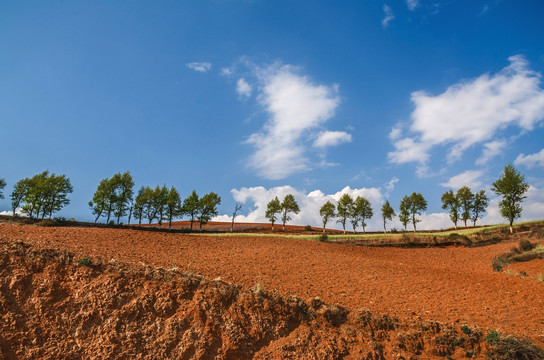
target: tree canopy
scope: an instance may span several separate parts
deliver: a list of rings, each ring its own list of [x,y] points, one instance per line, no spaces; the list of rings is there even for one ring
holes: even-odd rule
[[[394,210],[390,204],[389,201],[385,201],[381,209],[381,212],[384,225],[384,233],[387,232],[386,228],[386,224],[387,220],[391,221],[395,215],[396,215]]]
[[[350,216],[354,202],[352,198],[349,194],[345,193],[339,198],[337,205],[337,222],[342,224],[343,230],[344,235],[346,231],[345,226],[347,220]]]
[[[282,222],[283,226],[283,230],[285,230],[285,226],[286,222],[291,220],[289,213],[294,212],[292,213],[298,214],[300,211],[299,206],[294,197],[292,194],[287,194],[289,195],[286,195],[281,204]]]
[[[335,216],[335,211],[336,207],[335,206],[331,201],[327,201],[320,209],[320,216],[322,217],[323,225],[323,233],[325,233],[326,225],[330,219],[334,218]]]
[[[499,179],[494,182],[491,189],[493,192],[502,197],[501,201],[499,203],[500,214],[509,221],[510,231],[513,234],[513,221],[517,218],[521,217],[522,209],[521,204],[526,197],[525,194],[529,188],[529,185],[525,182],[524,177],[521,173],[514,168],[512,164],[508,164],[505,168]]]
[[[56,175],[45,171],[30,178],[21,179],[15,186],[11,196],[13,213],[16,213],[17,208],[22,207],[22,212],[26,214],[31,218],[35,217],[44,219],[47,215],[50,219],[53,213],[59,211],[71,202],[67,196],[73,192],[73,188],[68,178],[64,175]]]
[[[281,211],[281,204],[277,196],[275,198],[270,201],[267,205],[267,209],[265,213],[265,217],[270,221],[272,226],[272,230],[274,230],[274,225],[277,219],[276,220],[277,213],[278,215]]]

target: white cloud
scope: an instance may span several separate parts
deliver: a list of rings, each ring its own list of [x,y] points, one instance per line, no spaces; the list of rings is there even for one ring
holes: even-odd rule
[[[11,216],[13,215],[13,211],[9,210],[7,211],[2,211],[1,210],[0,215]],[[16,212],[16,214],[23,217],[27,217],[27,215],[23,213],[22,212],[22,208],[17,208],[15,212]]]
[[[237,83],[237,87],[236,90],[238,94],[241,98],[246,98],[250,97],[252,92],[252,88],[250,84],[243,78],[240,78]]]
[[[230,68],[222,68],[220,72],[220,75],[224,76],[228,76],[227,77],[232,75],[233,74],[233,70]]]
[[[509,57],[510,65],[495,74],[484,74],[477,78],[453,85],[441,94],[433,96],[421,91],[410,94],[416,109],[411,113],[412,123],[409,130],[414,134],[394,141],[395,151],[388,153],[389,162],[399,164],[409,162],[418,162],[423,165],[427,164],[430,150],[436,146],[450,146],[448,158],[449,163],[459,159],[465,150],[471,146],[488,141],[494,137],[498,131],[510,126],[516,126],[524,130],[529,131],[544,118],[544,91],[540,86],[541,74],[528,69],[528,64],[522,55]],[[499,144],[495,142],[489,151],[497,150]]]
[[[383,10],[385,14],[384,18],[382,20],[382,26],[385,28],[389,26],[389,24],[395,17],[391,8],[386,4],[383,5]]]
[[[186,64],[187,67],[193,70],[204,73],[210,70],[212,66],[212,64],[208,62],[194,62]]]
[[[398,125],[397,125],[393,127],[392,128],[388,136],[391,140],[395,140],[399,138],[402,134],[402,128]]]
[[[464,172],[450,178],[448,182],[440,184],[444,187],[449,188],[458,189],[464,186],[468,186],[472,189],[479,188],[483,183],[478,179],[483,175],[483,171],[479,170],[468,170]]]
[[[262,177],[275,180],[285,178],[293,173],[310,169],[311,165],[306,156],[306,146],[305,141],[316,137],[316,133],[325,122],[334,116],[335,111],[340,102],[337,86],[328,86],[315,84],[306,76],[300,75],[295,67],[288,65],[276,65],[263,69],[257,69],[257,75],[262,83],[258,100],[270,116],[260,131],[249,136],[247,143],[253,145],[256,149],[250,160],[249,164]]]
[[[543,148],[540,152],[528,155],[526,155],[522,153],[518,155],[514,162],[515,165],[523,165],[529,168],[532,168],[537,166],[542,167],[544,167],[544,150]]]
[[[410,11],[414,11],[419,5],[419,0],[407,0],[407,4],[408,8]]]
[[[395,187],[396,183],[398,183],[399,180],[398,177],[393,177],[387,184],[385,187],[386,191],[385,196],[387,199],[393,191]]]
[[[341,131],[323,131],[318,134],[318,138],[314,141],[313,146],[323,148],[331,146],[335,146],[344,143],[351,142],[352,138],[351,134]]]
[[[483,165],[487,163],[491,159],[501,154],[503,150],[507,145],[507,141],[504,139],[500,139],[484,144],[484,149],[481,157],[476,160],[476,165]]]
[[[374,209],[375,215],[369,223],[368,231],[373,230],[380,230],[383,225],[379,216],[379,211],[383,198],[379,188],[367,188],[353,189],[348,186],[337,192],[332,194],[326,194],[319,190],[315,190],[308,193],[298,190],[290,186],[283,186],[275,187],[268,189],[261,186],[230,190],[235,201],[246,204],[254,204],[249,206],[252,210],[246,215],[240,215],[236,217],[236,222],[251,222],[266,223],[270,222],[264,216],[268,202],[276,196],[281,200],[288,194],[293,194],[301,210],[299,214],[291,214],[292,219],[288,224],[305,225],[309,225],[319,227],[323,225],[319,213],[320,209],[327,200],[336,203],[345,192],[353,197],[361,196],[367,198],[371,203]],[[230,221],[231,216],[226,214],[214,218],[214,221]],[[340,224],[330,222],[327,226],[329,228],[341,228]],[[357,230],[361,231],[361,227]]]

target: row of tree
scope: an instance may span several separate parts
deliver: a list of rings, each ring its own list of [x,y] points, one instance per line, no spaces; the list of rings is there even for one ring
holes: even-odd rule
[[[454,224],[454,225],[457,230],[457,222],[460,220],[464,222],[465,228],[467,225],[467,221],[472,220],[475,227],[478,219],[485,214],[488,204],[488,198],[483,189],[474,194],[468,186],[464,186],[459,188],[455,194],[452,190],[450,190],[444,193],[441,198],[443,209],[448,209],[450,218]]]
[[[128,215],[129,225],[133,215],[141,226],[142,219],[147,219],[150,225],[155,220],[161,227],[164,220],[168,221],[170,229],[174,219],[188,216],[191,220],[191,231],[195,220],[199,222],[200,228],[218,214],[217,208],[221,201],[220,196],[213,192],[207,194],[200,198],[194,190],[186,199],[182,201],[179,193],[173,185],[169,190],[165,184],[161,187],[157,185],[154,189],[148,186],[142,186],[134,198],[134,180],[128,171],[124,173],[118,173],[111,177],[101,180],[89,204],[96,221],[101,217],[105,217],[108,224],[112,215],[115,217],[118,225],[121,218]]]
[[[60,210],[71,202],[67,196],[73,192],[73,188],[68,178],[64,175],[58,175],[45,171],[30,178],[25,178],[20,180],[15,184],[13,192],[11,194],[11,203],[13,214],[15,214],[17,209],[21,208],[21,212],[32,218],[39,218],[43,219],[46,217],[51,218],[54,213]],[[2,190],[6,185],[5,179],[0,179],[0,198],[4,198]]]
[[[141,187],[134,199],[134,181],[128,171],[101,180],[89,204],[97,222],[100,217],[105,217],[107,223],[113,215],[119,224],[121,218],[128,214],[128,224],[134,214],[141,226],[142,218],[147,219],[150,223],[157,220],[161,227],[163,220],[168,220],[170,228],[173,219],[188,216],[191,220],[191,230],[195,220],[199,222],[200,228],[217,214],[217,207],[222,200],[214,191],[199,198],[195,190],[182,202],[178,191],[173,187]],[[22,212],[31,218],[48,218],[71,202],[67,197],[73,190],[70,180],[64,175],[57,175],[45,171],[32,177],[20,180],[15,184],[11,197],[11,204],[14,215],[19,207]],[[522,208],[521,204],[529,187],[522,174],[510,164],[505,167],[499,179],[494,182],[491,190],[501,197],[499,207],[501,215],[509,221],[510,231],[514,220],[521,217]],[[475,226],[477,221],[485,213],[489,200],[483,189],[473,194],[469,186],[464,186],[455,193],[451,190],[442,194],[442,208],[449,210],[450,218],[457,229],[457,221],[463,221],[466,227],[469,219]],[[348,194],[343,194],[336,205],[328,200],[320,209],[324,229],[331,219],[337,218],[337,222],[342,224],[344,232],[347,221],[351,222],[354,233],[360,224],[366,232],[367,220],[373,217],[373,213],[370,201],[360,196],[354,199]],[[411,196],[405,195],[399,205],[399,219],[406,230],[408,224],[412,222],[414,230],[420,221],[417,216],[427,209],[427,202],[421,194],[414,192]],[[290,213],[298,214],[300,209],[293,195],[289,194],[281,201],[276,197],[268,203],[265,216],[272,224],[272,230],[279,214],[285,230],[285,223],[291,219]],[[390,203],[386,200],[381,209],[385,232],[387,221],[391,221],[396,214]],[[5,179],[0,179],[0,199],[4,198],[3,190],[6,185]],[[232,218],[232,224],[242,205],[237,203]]]

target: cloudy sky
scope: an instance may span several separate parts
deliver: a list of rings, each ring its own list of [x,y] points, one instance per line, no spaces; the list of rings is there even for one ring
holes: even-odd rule
[[[0,200],[0,212],[10,210],[9,196],[15,182],[45,170],[68,175],[74,186],[71,204],[58,215],[92,220],[87,204],[101,179],[129,169],[138,186],[164,184],[176,187],[185,198],[194,188],[200,195],[213,190],[221,195],[220,220],[231,215],[236,201],[244,204],[239,221],[263,221],[266,204],[272,197],[293,193],[303,210],[292,222],[319,226],[319,207],[328,199],[335,201],[344,193],[365,196],[371,201],[376,215],[385,199],[397,209],[402,197],[415,191],[423,194],[429,205],[420,228],[446,227],[452,224],[441,208],[440,196],[445,191],[467,185],[474,190],[485,189],[491,199],[485,223],[501,222],[497,209],[498,200],[489,190],[507,163],[514,163],[531,185],[522,219],[544,218],[544,21],[544,3],[540,0],[393,0],[387,1],[195,0],[191,1],[13,1],[0,4],[0,178],[6,178],[5,199]],[[380,230],[380,219],[375,215],[368,229]]]

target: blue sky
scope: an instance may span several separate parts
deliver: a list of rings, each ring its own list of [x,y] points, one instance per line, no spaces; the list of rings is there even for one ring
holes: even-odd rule
[[[319,225],[318,208],[328,199],[336,199],[344,192],[369,197],[376,213],[387,198],[396,209],[403,195],[421,191],[429,203],[421,228],[450,226],[447,215],[441,210],[440,195],[448,189],[468,185],[475,190],[486,189],[492,201],[484,222],[498,222],[497,199],[488,189],[507,163],[513,162],[531,184],[523,219],[541,218],[544,213],[544,43],[543,1],[483,0],[458,1],[420,0],[357,1],[213,1],[51,1],[3,2],[0,6],[0,144],[3,154],[0,169],[0,178],[6,178],[5,199],[0,200],[0,211],[10,210],[9,195],[16,180],[47,170],[70,177],[74,188],[71,204],[58,215],[92,220],[87,204],[101,179],[129,169],[138,186],[174,185],[185,198],[194,188],[200,195],[213,190],[222,196],[221,214],[231,214],[236,201],[245,202],[239,221],[263,221],[265,204],[274,196],[294,193],[303,210],[292,222]],[[380,230],[380,220],[376,215],[369,229]]]

